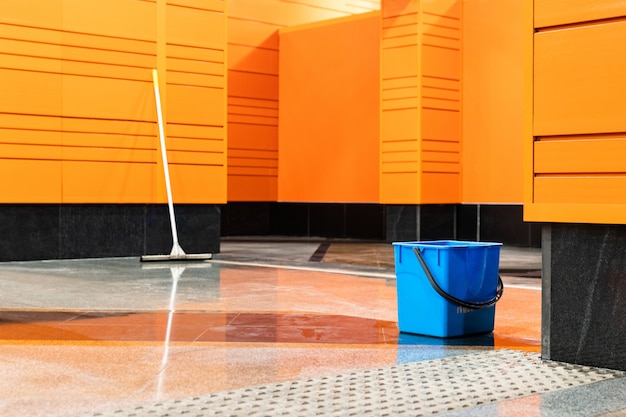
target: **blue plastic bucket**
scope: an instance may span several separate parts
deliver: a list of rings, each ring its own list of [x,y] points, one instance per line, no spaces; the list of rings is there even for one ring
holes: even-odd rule
[[[393,242],[395,261],[398,309],[398,327],[401,332],[440,337],[452,337],[491,332],[494,328],[495,312],[495,304],[502,294],[502,284],[498,274],[501,243],[452,241],[411,242]]]

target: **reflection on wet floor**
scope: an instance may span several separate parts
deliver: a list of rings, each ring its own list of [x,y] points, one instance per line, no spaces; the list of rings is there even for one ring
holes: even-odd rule
[[[398,332],[396,322],[338,315],[252,313],[160,312],[143,313],[135,312],[56,312],[34,311],[0,311],[0,341],[42,341],[161,342],[167,339],[171,342],[293,343],[304,344],[319,343],[349,345],[401,344],[406,345],[449,346],[492,346],[503,345],[508,348],[514,339],[504,334],[496,336],[489,334],[452,338],[438,338]],[[518,340],[515,347],[533,351],[538,344],[533,341]]]
[[[388,266],[390,245],[353,247],[353,264],[336,256],[351,257],[347,247],[329,245],[321,261],[310,261],[320,244],[266,246],[256,250],[253,244],[225,248],[214,262],[181,265],[164,264],[147,267],[132,258],[66,261],[0,263],[0,370],[6,378],[0,380],[0,416],[70,416],[93,410],[105,410],[130,404],[186,397],[282,381],[302,379],[465,354],[474,350],[512,349],[539,352],[541,294],[535,280],[519,279],[506,286],[504,296],[497,304],[495,330],[489,334],[445,339],[398,333],[394,270]],[[275,265],[257,266],[271,259]]]

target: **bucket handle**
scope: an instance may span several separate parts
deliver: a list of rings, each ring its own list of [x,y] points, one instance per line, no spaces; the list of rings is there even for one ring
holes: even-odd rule
[[[496,304],[502,296],[504,288],[501,277],[498,274],[498,281],[496,295],[490,300],[479,302],[470,302],[459,299],[449,294],[442,289],[435,280],[422,255],[418,248],[414,246],[413,250],[421,265],[425,273],[428,280],[435,291],[441,296],[448,301],[459,306],[471,309],[484,309],[492,306]]]

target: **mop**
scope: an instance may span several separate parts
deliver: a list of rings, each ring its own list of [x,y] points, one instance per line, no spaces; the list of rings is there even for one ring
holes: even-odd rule
[[[141,262],[154,261],[199,261],[212,259],[212,254],[208,253],[204,254],[186,254],[183,250],[179,243],[174,210],[171,188],[164,131],[164,125],[162,116],[161,101],[158,83],[158,74],[156,69],[152,69],[152,74],[156,104],[160,144],[164,173],[168,205],[173,246],[169,255],[145,255],[140,258]]]

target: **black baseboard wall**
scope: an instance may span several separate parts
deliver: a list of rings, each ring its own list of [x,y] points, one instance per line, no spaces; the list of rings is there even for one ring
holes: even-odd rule
[[[123,204],[0,204],[0,261],[140,256],[146,254],[168,254],[173,246],[167,205]],[[179,242],[187,253],[217,253],[220,247],[220,207],[216,205],[175,205]]]
[[[450,239],[477,241],[495,241],[522,247],[541,247],[541,225],[523,222],[523,207],[519,205],[395,205],[328,203],[279,203],[265,202],[251,203],[228,203],[222,207],[222,236],[288,236],[361,239],[387,242]]]

